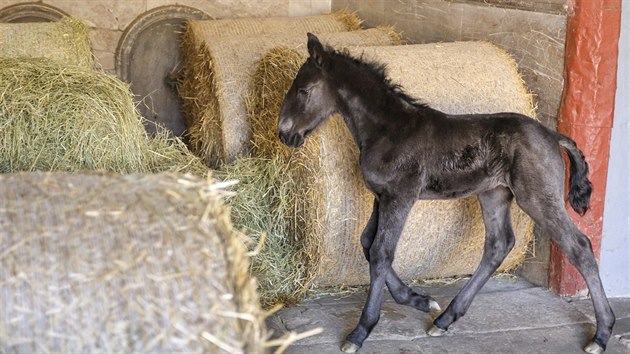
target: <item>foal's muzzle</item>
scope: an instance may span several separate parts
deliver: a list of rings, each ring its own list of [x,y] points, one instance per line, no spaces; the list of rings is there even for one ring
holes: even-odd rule
[[[291,134],[286,132],[280,131],[279,134],[279,139],[285,144],[291,147],[296,148],[302,146],[305,140],[303,135],[295,133]]]

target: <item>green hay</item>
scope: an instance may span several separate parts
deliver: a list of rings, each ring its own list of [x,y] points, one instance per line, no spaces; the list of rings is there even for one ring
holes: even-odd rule
[[[298,196],[295,192],[299,184],[292,176],[287,165],[279,159],[241,158],[213,173],[214,178],[225,180],[238,179],[239,183],[234,187],[235,195],[227,198],[226,203],[230,205],[233,223],[251,238],[254,244],[261,242],[261,238],[264,237],[262,248],[252,256],[252,275],[258,279],[260,299],[264,307],[270,307],[276,303],[294,304],[304,297],[313,279],[306,273],[308,251],[298,239],[301,234],[295,208],[299,207]]]
[[[0,24],[0,57],[29,58],[47,58],[60,63],[80,66],[91,69],[94,65],[89,38],[89,29],[81,20],[76,18],[66,17],[57,22],[37,23],[20,23]]]
[[[111,75],[77,66],[61,65],[47,59],[26,59],[0,58],[0,148],[3,152],[0,158],[0,173],[23,171],[59,171],[74,172],[84,170],[99,170],[123,173],[153,173],[165,171],[189,172],[198,175],[205,175],[208,169],[187,150],[182,142],[161,130],[153,139],[148,137],[128,86]]]

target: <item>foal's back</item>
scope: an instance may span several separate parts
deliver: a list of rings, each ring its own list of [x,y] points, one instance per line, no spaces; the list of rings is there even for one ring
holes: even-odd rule
[[[373,155],[362,160],[362,168],[367,182],[376,170],[390,175],[386,178],[379,178],[390,184],[413,186],[418,199],[445,199],[465,197],[500,186],[512,187],[512,182],[515,172],[512,168],[533,172],[542,168],[551,170],[545,176],[562,181],[563,169],[558,142],[558,134],[550,130],[531,118],[515,113],[478,114],[464,115],[449,115],[424,107],[416,117],[409,117],[412,121],[407,123],[409,128],[396,130],[385,133],[369,152]]]

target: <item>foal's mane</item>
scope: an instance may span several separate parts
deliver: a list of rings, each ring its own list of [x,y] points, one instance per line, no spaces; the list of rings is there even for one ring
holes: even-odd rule
[[[328,46],[327,50],[330,55],[336,59],[341,60],[354,66],[373,77],[379,82],[383,84],[384,91],[392,97],[418,109],[425,109],[430,107],[425,103],[405,92],[404,88],[399,84],[392,81],[387,72],[387,64],[364,58],[364,51],[357,57],[351,55],[347,49],[341,50],[336,50]]]

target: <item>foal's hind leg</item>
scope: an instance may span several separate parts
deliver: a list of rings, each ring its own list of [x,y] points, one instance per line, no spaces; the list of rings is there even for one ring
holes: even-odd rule
[[[465,314],[476,294],[500,265],[514,245],[515,239],[511,224],[510,213],[510,207],[513,196],[510,190],[504,187],[498,187],[480,194],[479,201],[481,205],[486,232],[484,250],[481,262],[471,278],[451,302],[446,310],[434,321],[434,325],[427,333],[432,336],[438,336],[444,333],[452,323]]]
[[[575,266],[585,280],[589,290],[595,312],[597,327],[594,339],[583,349],[589,353],[600,353],[604,351],[612,332],[615,321],[615,317],[610,306],[601,282],[597,265],[590,240],[576,227],[570,219],[560,200],[556,205],[543,201],[541,207],[532,208],[532,200],[518,204],[542,227],[543,232],[551,236],[552,240],[563,250],[571,264]]]
[[[599,275],[598,266],[595,259],[590,241],[575,225],[569,217],[565,207],[564,198],[564,166],[560,155],[540,153],[536,155],[535,159],[522,159],[516,162],[520,171],[528,171],[528,174],[512,174],[512,189],[518,204],[564,252],[569,260],[577,269],[586,281],[594,307],[597,324],[597,330],[592,342],[583,349],[588,353],[600,353],[605,349],[612,332],[615,318],[607,299]]]
[[[545,227],[544,230],[550,234],[553,240],[563,251],[567,256],[569,260],[577,269],[586,281],[591,296],[595,311],[597,326],[596,333],[592,341],[583,349],[588,353],[600,353],[604,351],[612,332],[615,321],[615,317],[610,306],[604,291],[599,274],[598,267],[592,249],[591,241],[584,234],[579,231],[562,209],[565,219],[559,223],[558,227]]]

